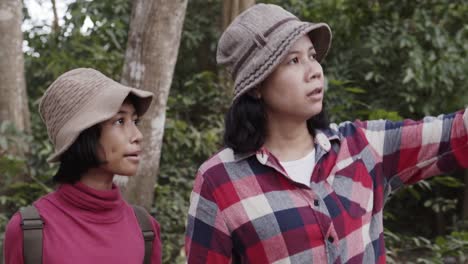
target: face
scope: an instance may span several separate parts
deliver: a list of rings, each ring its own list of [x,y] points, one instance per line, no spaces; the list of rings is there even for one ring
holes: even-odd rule
[[[142,135],[140,131],[137,127],[139,120],[134,107],[127,99],[120,108],[118,113],[108,120],[101,123],[101,133],[99,141],[100,145],[98,157],[106,162],[100,167],[109,173],[130,176],[134,175],[137,170],[141,155],[141,145]]]
[[[316,59],[316,53],[312,43],[309,37],[305,35],[296,42],[291,48],[285,58],[267,78],[262,84],[257,92],[259,96],[263,99],[269,119],[274,118],[283,118],[296,119],[300,121],[305,121],[321,112],[324,92],[324,79],[322,67]]]

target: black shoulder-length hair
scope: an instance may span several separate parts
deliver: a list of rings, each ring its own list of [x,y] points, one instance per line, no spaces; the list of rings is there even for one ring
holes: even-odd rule
[[[237,99],[228,110],[225,116],[224,145],[234,150],[235,153],[246,153],[258,150],[265,142],[266,131],[267,127],[266,120],[266,113],[263,99],[256,98],[247,93]],[[323,107],[321,112],[308,120],[307,121],[307,126],[310,134],[315,136],[314,129],[323,129],[329,127],[329,121],[326,114],[325,107],[325,103],[323,103]]]
[[[100,124],[97,124],[81,132],[75,141],[60,157],[60,163],[58,171],[53,178],[53,182],[60,184],[66,183],[73,184],[79,181],[84,173],[91,168],[98,167],[104,163],[99,160],[97,151],[99,146],[99,141],[101,130]]]

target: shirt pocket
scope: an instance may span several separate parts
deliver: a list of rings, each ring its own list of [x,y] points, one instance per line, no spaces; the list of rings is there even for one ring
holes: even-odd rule
[[[345,168],[337,171],[331,185],[343,209],[353,218],[359,218],[366,214],[371,212],[373,207],[373,199],[374,195],[373,190],[373,181],[362,159],[357,159]]]

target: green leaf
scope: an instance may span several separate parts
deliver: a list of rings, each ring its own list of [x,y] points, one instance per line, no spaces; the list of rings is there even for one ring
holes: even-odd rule
[[[345,90],[349,92],[359,94],[363,94],[367,92],[363,89],[358,87],[346,87]]]

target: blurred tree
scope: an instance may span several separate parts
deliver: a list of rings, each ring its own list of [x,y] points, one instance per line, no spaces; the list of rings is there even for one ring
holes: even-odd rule
[[[221,14],[222,0],[188,1],[186,17],[184,23],[179,53],[167,107],[167,113],[161,157],[161,165],[155,195],[155,205],[158,219],[161,225],[163,242],[163,263],[184,263],[183,251],[185,226],[192,181],[198,167],[206,158],[220,148],[220,137],[223,125],[223,114],[230,101],[230,95],[226,96],[218,74],[215,59],[217,40],[221,31]]]
[[[27,179],[23,170],[17,168],[22,166],[26,149],[19,145],[14,144],[6,135],[9,131],[30,132],[30,117],[26,89],[24,71],[24,59],[22,49],[22,45],[23,39],[21,29],[21,25],[23,17],[22,9],[23,5],[22,0],[0,0],[0,109],[0,197],[4,197],[6,193],[6,186],[13,182],[16,182]],[[2,201],[0,204],[0,231],[2,231],[2,223],[6,222],[6,217],[2,214],[8,206]],[[3,260],[3,251],[0,254],[0,260]],[[6,173],[11,171],[15,171],[10,176]],[[3,247],[3,241],[0,239],[0,247]],[[13,166],[18,170],[12,169]]]
[[[8,120],[12,122],[19,131],[29,131],[30,125],[30,117],[26,92],[24,72],[24,60],[22,50],[22,45],[23,39],[21,30],[22,16],[22,0],[0,0],[0,36],[0,67],[0,122]]]
[[[166,116],[166,106],[178,53],[183,23],[187,5],[187,0],[164,1],[160,0],[134,0],[133,5],[122,79],[122,83],[134,87],[152,91],[155,95],[154,101],[148,112],[144,117],[141,128],[142,133],[146,135],[143,146],[142,160],[136,177],[131,178],[125,188],[125,196],[130,202],[144,206],[149,210],[152,206],[154,195],[154,188],[159,170],[159,163]]]
[[[53,17],[54,17],[52,24],[52,28],[53,32],[57,33],[58,32],[60,28],[59,27],[59,20],[57,12],[56,1],[57,0],[51,0],[52,6]]]
[[[227,27],[238,15],[251,6],[255,4],[255,0],[224,0],[223,3],[223,27],[222,25],[223,30],[227,28]]]

